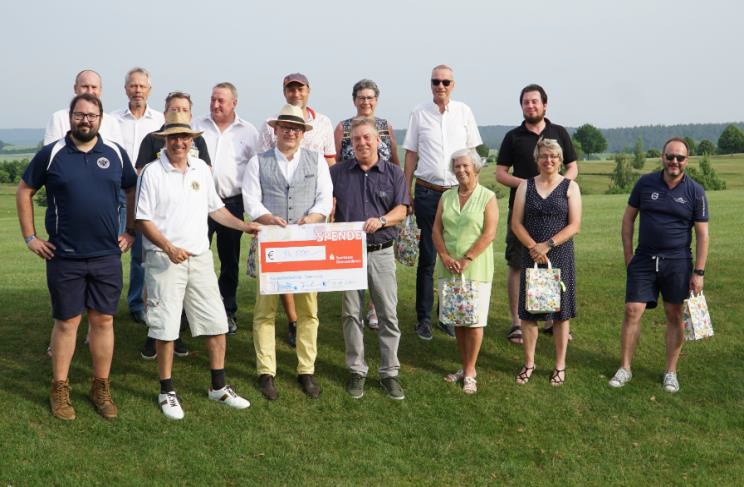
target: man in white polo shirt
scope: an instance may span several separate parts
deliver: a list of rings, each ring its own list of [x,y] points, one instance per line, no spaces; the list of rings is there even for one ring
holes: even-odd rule
[[[203,136],[207,144],[212,164],[214,185],[227,210],[241,220],[244,212],[241,191],[241,184],[247,161],[256,153],[258,133],[253,125],[239,117],[235,111],[238,99],[237,89],[231,82],[221,82],[213,88],[210,103],[210,116],[200,118],[194,122],[195,130],[203,131]],[[240,252],[240,240],[243,233],[209,219],[209,241],[217,233],[217,248],[220,261],[219,288],[228,318],[229,334],[235,334],[237,330],[237,302],[236,298]]]
[[[149,72],[142,67],[136,67],[129,70],[126,75],[124,88],[129,101],[126,107],[111,112],[111,116],[119,121],[124,147],[133,165],[137,159],[141,142],[148,133],[157,131],[164,124],[164,118],[162,113],[148,106],[148,100],[151,90],[151,81]],[[137,232],[131,252],[129,289],[127,299],[131,317],[136,322],[144,324],[143,280],[144,276],[144,270],[142,266],[142,235]]]
[[[220,224],[241,232],[256,233],[261,225],[246,222],[233,216],[224,206],[215,190],[210,170],[204,161],[189,155],[193,139],[202,133],[191,130],[187,114],[169,113],[163,130],[156,135],[166,138],[166,147],[159,158],[144,167],[140,176],[137,193],[136,218],[137,226],[144,236],[147,302],[146,320],[149,328],[149,336],[155,338],[161,389],[158,399],[162,412],[170,419],[182,419],[184,414],[172,383],[173,342],[179,335],[182,309],[186,312],[192,336],[205,335],[211,373],[211,385],[208,398],[238,409],[248,408],[250,403],[238,395],[226,384],[224,367],[226,343],[227,317],[220,298],[207,231],[207,216]]]
[[[438,65],[432,70],[431,81],[432,101],[417,106],[411,113],[404,143],[405,155],[405,173],[407,188],[411,187],[415,175],[416,181],[413,203],[417,224],[421,231],[416,286],[416,307],[417,319],[416,332],[421,339],[431,340],[431,312],[433,305],[433,273],[437,254],[432,243],[432,228],[439,200],[444,191],[459,183],[449,168],[449,159],[456,150],[474,148],[482,143],[473,113],[466,104],[449,99],[455,85],[453,69],[445,65]],[[439,324],[440,328],[454,338],[454,327]]]

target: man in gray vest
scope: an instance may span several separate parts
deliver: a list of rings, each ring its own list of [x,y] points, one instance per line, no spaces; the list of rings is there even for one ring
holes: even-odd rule
[[[278,225],[283,227],[289,224],[322,223],[332,210],[332,185],[328,166],[322,154],[301,148],[301,143],[305,132],[313,129],[312,125],[305,122],[302,109],[288,104],[283,107],[277,118],[267,121],[274,131],[277,140],[276,147],[251,158],[248,163],[242,185],[242,192],[245,210],[253,221],[266,225]],[[261,393],[269,400],[274,400],[278,395],[273,381],[276,374],[275,319],[278,295],[261,295],[258,289],[254,311],[253,334]],[[300,293],[294,295],[298,317],[296,343],[298,381],[304,392],[312,398],[317,398],[321,392],[314,380],[314,365],[317,352],[317,332],[319,321],[317,315],[317,293]]]

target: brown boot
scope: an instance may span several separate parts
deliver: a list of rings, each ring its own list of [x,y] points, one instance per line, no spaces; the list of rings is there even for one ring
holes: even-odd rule
[[[50,403],[52,414],[57,418],[63,420],[74,420],[76,417],[75,411],[71,404],[70,397],[70,388],[68,380],[60,381],[53,381],[52,382],[50,394]]]
[[[117,417],[117,408],[111,397],[110,390],[110,383],[108,378],[94,378],[92,382],[90,393],[90,399],[95,406],[98,413],[106,419],[112,419]]]

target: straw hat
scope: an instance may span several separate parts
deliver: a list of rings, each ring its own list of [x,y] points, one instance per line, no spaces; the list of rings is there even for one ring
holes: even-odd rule
[[[164,138],[169,135],[182,134],[187,134],[194,138],[200,136],[203,132],[191,130],[189,115],[187,113],[179,112],[169,112],[171,111],[165,113],[165,123],[162,131],[153,133],[154,136]]]
[[[277,127],[278,122],[289,123],[303,126],[305,132],[312,130],[313,126],[305,122],[304,115],[302,109],[290,104],[286,104],[281,110],[276,119],[267,120],[268,125],[274,128]]]

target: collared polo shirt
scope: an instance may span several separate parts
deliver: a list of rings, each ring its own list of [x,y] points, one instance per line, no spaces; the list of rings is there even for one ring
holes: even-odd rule
[[[33,158],[23,176],[24,183],[35,189],[46,187],[48,206],[46,211],[45,226],[50,242],[56,246],[55,255],[70,258],[87,258],[121,254],[118,244],[119,214],[119,194],[121,189],[127,189],[135,186],[137,177],[125,151],[118,145],[99,136],[93,148],[87,153],[79,151],[68,134],[62,139],[43,147]]]
[[[210,170],[204,161],[189,156],[187,170],[182,172],[173,167],[164,150],[159,159],[146,165],[141,174],[138,184],[136,203],[136,220],[150,220],[164,236],[174,245],[184,249],[194,255],[199,255],[209,250],[208,227],[208,215],[224,206],[215,190]],[[160,251],[160,249],[145,237],[143,243],[146,251]]]
[[[260,180],[258,156],[254,155],[248,162],[242,186],[242,193],[245,211],[252,220],[271,213],[262,203],[263,197]],[[317,213],[328,216],[332,210],[333,188],[327,163],[321,154],[317,152],[317,184],[314,204],[306,213]],[[295,154],[290,162],[278,149],[274,148],[273,150],[279,167],[286,181],[291,181],[301,159],[301,151],[306,149],[300,148]]]
[[[165,123],[163,113],[162,113],[147,106],[143,115],[140,119],[135,118],[128,106],[113,112],[110,115],[119,121],[123,143],[122,144],[129,156],[131,161],[135,162],[139,153],[140,144],[147,134],[157,130]]]
[[[194,121],[193,130],[203,131],[203,136],[207,144],[212,165],[214,184],[218,194],[222,199],[241,195],[241,184],[247,163],[256,153],[256,148],[258,140],[258,133],[253,125],[239,117],[236,112],[234,122],[222,132],[209,115]]]
[[[311,108],[307,107],[306,123],[313,125],[313,130],[304,133],[301,147],[305,149],[317,152],[328,158],[332,157],[336,157],[335,150],[335,143],[333,133],[334,129],[330,120],[326,115],[315,111]],[[273,128],[266,121],[262,127],[257,153],[262,153],[276,147],[276,139]]]
[[[628,201],[629,206],[639,209],[640,217],[636,254],[656,256],[667,258],[691,258],[691,229],[695,222],[707,222],[709,218],[707,199],[703,187],[685,174],[682,180],[675,188],[670,189],[663,178],[663,170],[641,176],[634,186]]]
[[[405,139],[402,148],[418,153],[418,163],[414,173],[415,177],[440,186],[453,186],[459,183],[450,169],[450,158],[455,151],[467,148],[474,148],[482,144],[476,121],[470,108],[465,104],[451,99],[444,112],[440,113],[438,106],[432,101],[424,103],[416,107],[411,113]]]
[[[563,151],[563,157],[564,163],[575,162],[577,157],[570,136],[565,128],[559,125],[551,123],[549,119],[545,118],[545,127],[539,135],[527,129],[525,122],[506,133],[498,152],[497,165],[512,167],[513,176],[524,179],[529,179],[539,175],[539,170],[534,157],[534,150],[540,137],[557,140]],[[510,188],[509,209],[513,207],[516,188]]]
[[[410,199],[406,187],[404,174],[401,168],[385,160],[380,160],[366,172],[360,167],[356,159],[341,161],[330,168],[331,179],[333,184],[333,195],[336,199],[335,221],[342,222],[350,222],[365,221],[370,218],[377,218],[386,214],[398,205],[410,205]],[[371,244],[378,244],[387,242],[397,237],[398,229],[394,226],[389,226],[381,229],[367,236],[367,242]]]
[[[147,164],[160,158],[161,153],[165,145],[165,139],[161,137],[156,137],[153,133],[164,130],[164,125],[158,129],[146,135],[140,146],[135,166],[136,169],[141,169]],[[193,139],[192,147],[189,151],[189,156],[200,159],[211,167],[211,161],[206,143],[202,135]]]
[[[46,128],[43,143],[45,145],[49,144],[65,137],[70,128],[69,117],[69,108],[65,108],[54,112],[49,121]],[[103,137],[118,144],[123,145],[123,141],[119,124],[117,119],[108,114],[104,113],[100,121],[99,134]]]

